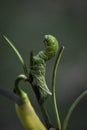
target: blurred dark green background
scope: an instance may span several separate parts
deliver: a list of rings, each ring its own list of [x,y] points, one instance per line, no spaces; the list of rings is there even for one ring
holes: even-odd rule
[[[59,68],[57,75],[57,88],[56,92],[57,96],[57,101],[62,122],[63,122],[65,116],[69,108],[72,103],[80,93],[87,89],[87,1],[85,0],[42,0],[36,0],[38,1],[32,0],[0,0],[0,32],[6,35],[13,42],[20,52],[25,60],[29,67],[29,54],[31,50],[34,50],[36,53],[43,48],[42,42],[45,34],[51,34],[57,37],[60,46],[64,45],[65,49]],[[13,89],[14,85],[14,81],[17,75],[23,72],[22,67],[18,59],[13,52],[2,38],[0,38],[0,87],[11,89]],[[0,95],[0,130],[24,130],[21,125],[17,117],[15,112],[14,103],[5,98]],[[87,96],[80,103],[74,112],[69,123],[68,130],[87,130]],[[29,96],[39,116],[41,116],[41,114],[37,103],[34,94],[33,94],[30,86],[26,84],[25,90],[28,91]],[[52,69],[54,64],[54,60],[50,60],[47,66],[47,75],[46,75],[48,86],[51,88]],[[50,97],[47,102],[47,107],[49,111],[52,121],[56,125],[55,119],[55,115],[53,111],[52,102]]]

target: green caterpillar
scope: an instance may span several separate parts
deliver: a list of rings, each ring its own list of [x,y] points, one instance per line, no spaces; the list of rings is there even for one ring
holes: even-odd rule
[[[35,56],[32,55],[31,58],[30,72],[29,75],[30,81],[34,91],[38,100],[40,104],[44,103],[44,102],[48,95],[51,95],[51,93],[48,88],[45,80],[46,66],[46,61],[47,61],[53,57],[54,57],[58,50],[58,42],[54,36],[50,35],[45,35],[44,41],[45,47],[46,48],[42,51],[41,51]]]

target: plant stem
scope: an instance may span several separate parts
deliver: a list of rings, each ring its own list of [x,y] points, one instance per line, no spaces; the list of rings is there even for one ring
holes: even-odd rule
[[[81,96],[78,96],[71,106],[65,118],[63,125],[63,130],[67,130],[68,123],[71,116],[71,115],[76,107],[83,97],[87,95],[87,90],[83,92],[79,95]]]
[[[41,106],[40,104],[40,108],[45,122],[48,129],[51,127],[51,123],[50,119],[48,115],[48,113],[43,103]]]
[[[15,81],[15,87],[14,91],[15,91],[19,94],[17,95],[21,95],[21,91],[19,86],[19,82],[23,80],[24,82],[25,80],[26,82],[27,78],[25,75],[21,74],[20,74]]]
[[[28,75],[28,73],[26,65],[21,55],[17,49],[14,45],[6,36],[2,35],[3,37],[7,42],[14,51],[19,59],[23,67],[23,68],[25,75],[29,76]]]
[[[61,130],[61,124],[58,110],[56,100],[56,95],[55,91],[56,81],[56,75],[58,66],[63,52],[64,48],[64,47],[65,46],[61,47],[57,57],[55,63],[53,71],[52,82],[52,95],[54,107],[57,121],[58,127],[59,130]]]

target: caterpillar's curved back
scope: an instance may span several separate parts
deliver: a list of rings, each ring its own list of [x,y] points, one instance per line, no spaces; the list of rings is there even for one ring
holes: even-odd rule
[[[55,55],[57,52],[59,47],[57,39],[53,36],[48,34],[47,36],[46,34],[44,38],[45,50],[39,52],[36,56],[39,58],[39,57],[45,60],[49,60],[50,59],[54,56],[55,56]]]
[[[44,38],[45,46],[45,54],[48,58],[49,59],[53,57],[53,55],[54,57],[57,52],[59,47],[57,39],[53,36],[51,35],[45,35],[45,40]]]

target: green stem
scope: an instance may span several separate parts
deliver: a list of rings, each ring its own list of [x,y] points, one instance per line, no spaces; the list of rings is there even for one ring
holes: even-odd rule
[[[7,42],[14,51],[19,59],[23,67],[23,68],[25,75],[29,76],[28,75],[28,73],[26,65],[21,55],[14,45],[13,44],[6,36],[2,35],[3,37]]]
[[[63,130],[67,130],[68,123],[71,116],[71,115],[76,107],[83,97],[87,95],[87,90],[85,91],[79,96],[78,96],[71,106],[65,118],[63,125]]]
[[[21,97],[22,97],[21,92],[22,90],[19,86],[19,82],[23,80],[24,81],[28,80],[26,79],[28,78],[24,75],[22,74],[20,75],[19,75],[15,81],[15,90],[17,94]]]
[[[43,103],[41,106],[40,104],[40,108],[45,122],[48,129],[52,126],[52,124],[49,117],[48,113]]]
[[[65,46],[61,47],[57,57],[55,63],[53,71],[52,82],[52,95],[54,107],[57,121],[58,126],[59,130],[61,130],[61,124],[58,110],[56,100],[56,95],[55,91],[56,81],[56,75],[58,66],[63,52],[64,48],[64,47]]]

